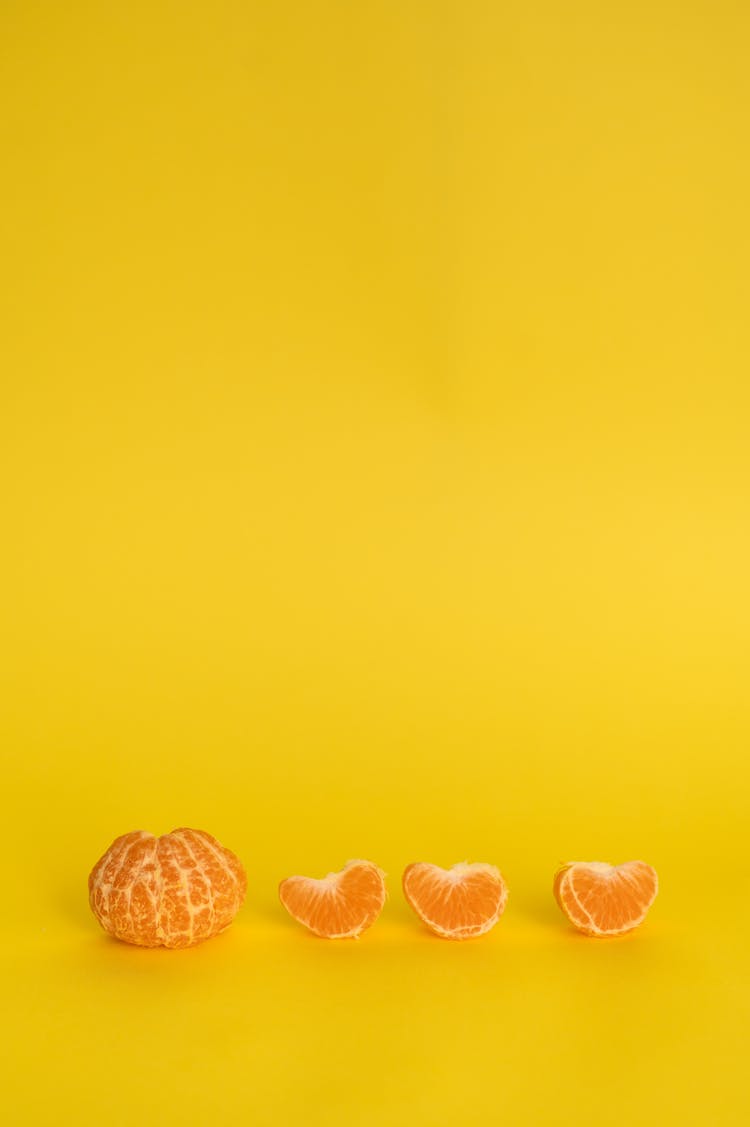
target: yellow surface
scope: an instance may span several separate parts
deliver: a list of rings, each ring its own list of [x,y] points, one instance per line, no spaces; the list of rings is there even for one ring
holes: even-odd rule
[[[747,872],[750,511],[748,8],[740,3],[330,3],[5,3],[0,11],[2,617],[0,742],[4,763],[2,1119],[9,1124],[449,1125],[453,1124],[747,1124]],[[250,875],[249,901],[229,933],[188,953],[145,952],[105,940],[86,907],[87,871],[119,832],[204,827],[242,855]],[[496,862],[512,890],[505,918],[485,940],[454,946],[421,933],[399,893],[399,871],[411,860]],[[566,928],[549,891],[561,860],[645,858],[659,869],[663,889],[642,932],[619,942],[583,940]],[[353,856],[371,857],[389,873],[391,897],[379,924],[357,944],[316,941],[287,920],[275,897],[277,880],[296,871],[319,876]]]

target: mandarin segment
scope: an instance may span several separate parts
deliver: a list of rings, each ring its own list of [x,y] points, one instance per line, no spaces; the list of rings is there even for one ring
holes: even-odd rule
[[[331,939],[357,938],[378,919],[386,898],[385,875],[374,863],[364,860],[349,861],[342,870],[319,879],[293,875],[279,884],[279,898],[291,916],[318,936]]]
[[[495,866],[482,863],[459,863],[447,870],[432,864],[419,862],[407,866],[402,879],[404,894],[411,907],[430,930],[441,937],[460,940],[481,936],[496,925],[506,906],[508,890],[501,873]]]
[[[559,906],[573,926],[586,935],[594,937],[615,937],[632,931],[643,922],[658,892],[658,878],[654,869],[643,861],[632,861],[615,866],[602,862],[572,862],[559,867],[553,882],[553,893]]]
[[[202,831],[180,828],[158,838],[142,830],[118,837],[94,867],[89,877],[89,901],[94,914],[106,932],[123,941],[140,946],[178,948],[191,946],[219,933],[229,926],[244,900],[247,883],[245,871],[239,859],[210,835]]]

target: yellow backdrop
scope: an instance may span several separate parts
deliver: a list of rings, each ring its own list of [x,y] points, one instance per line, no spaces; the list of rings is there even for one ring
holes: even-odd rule
[[[5,1105],[9,1124],[245,1123],[275,1125],[746,1124],[747,932],[748,697],[750,530],[748,11],[736,2],[231,2],[5,3],[0,16],[2,303],[0,424],[4,849]],[[106,941],[86,906],[86,874],[114,836],[139,827],[162,833],[181,824],[210,830],[246,862],[249,900],[229,933],[188,953],[148,952]],[[660,871],[662,890],[641,933],[620,941],[586,941],[568,930],[550,895],[559,861],[646,859]],[[484,941],[451,945],[422,933],[399,892],[406,862],[493,861],[511,886],[506,916]],[[378,925],[357,943],[315,941],[286,918],[276,898],[277,880],[294,872],[322,875],[354,856],[370,857],[389,873],[390,900]]]

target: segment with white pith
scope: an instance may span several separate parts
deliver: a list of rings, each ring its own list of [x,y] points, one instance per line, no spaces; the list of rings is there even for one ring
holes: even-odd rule
[[[561,908],[576,927],[587,935],[612,937],[625,934],[643,922],[658,891],[658,879],[654,870],[644,862],[637,861],[615,866],[600,862],[572,863],[560,869],[555,884],[555,893]]]
[[[332,939],[358,938],[376,919],[384,906],[386,895],[384,875],[378,867],[370,862],[357,860],[349,862],[339,873],[332,872],[321,878],[294,876],[283,881],[279,888],[280,899],[290,915],[319,936]],[[366,879],[364,889],[361,888],[363,875]]]
[[[404,892],[409,903],[428,927],[443,938],[464,939],[483,935],[496,925],[507,903],[507,888],[498,869],[489,864],[461,862],[446,870],[428,863],[416,863],[407,867],[403,880]]]

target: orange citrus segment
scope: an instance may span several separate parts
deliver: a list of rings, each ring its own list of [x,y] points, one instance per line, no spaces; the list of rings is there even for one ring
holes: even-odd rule
[[[622,935],[636,928],[645,918],[658,890],[658,878],[654,869],[643,861],[632,861],[615,866],[603,862],[569,863],[560,868],[554,877],[553,892],[560,908],[574,926],[587,935],[601,937]]]
[[[403,888],[406,899],[417,914],[432,931],[444,938],[463,939],[479,936],[490,930],[498,921],[506,905],[508,889],[499,870],[492,865],[460,863],[447,870],[428,863],[413,863],[406,868],[403,875]]]
[[[158,838],[142,830],[120,836],[96,864],[89,877],[89,897],[91,908],[104,930],[118,939],[140,946],[178,948],[191,946],[217,934],[229,926],[244,900],[247,883],[245,871],[239,859],[208,833],[181,827]]]
[[[282,903],[292,917],[319,936],[330,939],[356,938],[378,918],[386,899],[385,874],[374,864],[365,860],[355,860],[347,863],[341,871],[319,879],[293,875],[280,883],[279,894]]]

